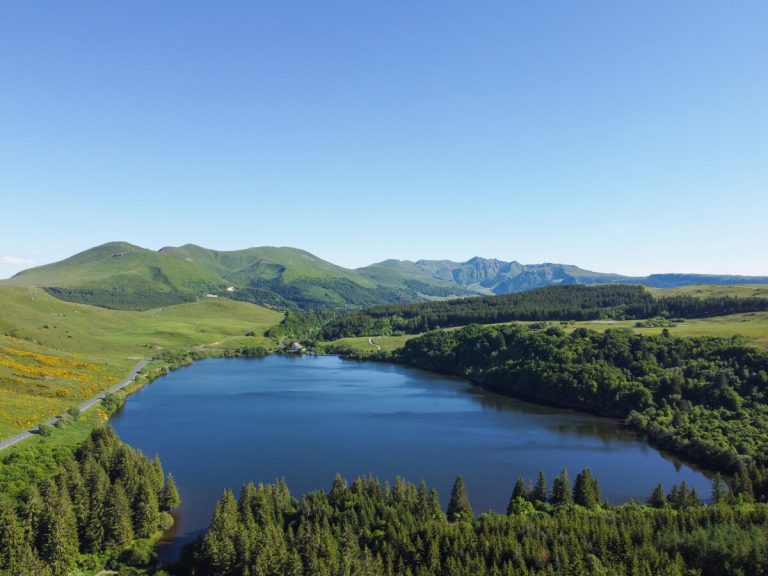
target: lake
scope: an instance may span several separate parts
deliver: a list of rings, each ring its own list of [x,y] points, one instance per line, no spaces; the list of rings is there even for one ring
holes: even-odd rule
[[[644,500],[660,480],[668,492],[673,483],[685,480],[703,496],[709,497],[711,482],[704,474],[659,451],[617,425],[615,420],[529,404],[486,392],[465,381],[391,364],[343,361],[333,356],[320,357],[271,355],[260,359],[207,359],[166,375],[134,394],[110,423],[122,439],[151,457],[158,453],[166,471],[174,474],[184,503],[175,515],[178,522],[161,544],[161,560],[176,559],[182,545],[196,537],[209,524],[215,502],[228,487],[238,496],[241,486],[248,481],[269,482],[284,476],[294,496],[316,489],[329,489],[337,471],[348,480],[370,473],[391,482],[397,475],[417,484],[421,479],[439,490],[444,506],[456,475],[463,474],[475,513],[487,510],[504,511],[517,476],[533,481],[542,469],[550,483],[563,467],[567,467],[572,481],[580,470],[588,466],[600,482],[603,497],[613,504],[633,498]]]

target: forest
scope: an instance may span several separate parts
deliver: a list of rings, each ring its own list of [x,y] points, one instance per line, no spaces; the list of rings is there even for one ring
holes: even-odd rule
[[[358,478],[349,485],[337,475],[329,492],[316,491],[294,499],[283,480],[269,485],[245,485],[237,499],[227,490],[216,506],[209,530],[185,550],[176,573],[200,576],[271,575],[371,575],[394,574],[407,576],[505,574],[525,575],[642,576],[719,576],[768,574],[767,505],[745,503],[727,492],[717,480],[713,488],[713,506],[702,505],[696,494],[679,485],[666,494],[660,486],[649,498],[649,504],[630,503],[613,508],[600,503],[598,481],[586,470],[580,472],[572,486],[565,469],[549,488],[542,473],[529,491],[522,478],[512,487],[507,515],[488,513],[474,515],[469,492],[461,477],[456,478],[446,512],[442,510],[437,492],[422,482],[418,487],[399,478],[391,486],[371,477]]]
[[[570,407],[600,415],[626,419],[627,425],[647,435],[654,444],[714,469],[751,475],[756,497],[768,496],[768,486],[760,469],[768,463],[768,407],[765,400],[768,387],[768,353],[747,345],[739,338],[673,338],[668,335],[644,336],[623,328],[598,332],[580,328],[568,334],[556,327],[538,330],[518,325],[483,327],[475,325],[452,331],[435,331],[409,341],[398,351],[380,357],[438,372],[464,377],[496,391],[519,398],[551,405]]]
[[[88,441],[73,450],[67,447],[54,448],[46,444],[6,456],[0,464],[0,574],[16,575],[55,576],[71,574],[75,569],[94,570],[107,565],[114,568],[152,563],[155,540],[174,523],[169,512],[181,503],[173,477],[164,473],[159,459],[150,460],[138,451],[122,443],[109,426],[94,429]]]
[[[414,304],[395,304],[375,307],[341,316],[323,326],[322,335],[327,341],[344,337],[388,335],[402,333],[417,334],[437,328],[455,327],[475,323],[485,324],[515,321],[534,321],[567,320],[580,321],[606,319],[621,320],[659,317],[670,318],[700,318],[730,314],[768,310],[768,298],[723,296],[704,298],[682,295],[656,298],[641,286],[625,285],[591,286],[566,285],[546,287],[521,293],[437,301]]]

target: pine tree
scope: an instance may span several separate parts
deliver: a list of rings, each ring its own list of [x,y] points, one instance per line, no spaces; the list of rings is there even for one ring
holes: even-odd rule
[[[648,499],[647,503],[655,508],[660,508],[664,507],[667,503],[667,501],[662,484],[660,482],[654,490]]]
[[[32,552],[22,524],[11,505],[0,499],[0,572],[7,571],[8,574],[23,574],[25,569],[27,569],[26,562]]]
[[[470,504],[465,484],[463,478],[460,474],[456,479],[453,486],[449,503],[447,509],[448,520],[452,522],[466,520],[472,520],[474,516],[473,510]]]
[[[572,489],[567,470],[564,467],[560,474],[555,479],[553,483],[552,492],[550,500],[551,504],[560,505],[570,504],[572,501]]]
[[[39,532],[40,542],[39,552],[44,563],[50,567],[52,572],[55,576],[67,574],[75,565],[79,549],[76,517],[67,491],[59,488],[55,483],[49,480],[43,487],[43,500],[45,505],[41,519]]]
[[[165,476],[159,456],[156,455],[153,460],[149,464],[149,468],[151,477],[157,493],[159,493],[163,489],[164,485]]]
[[[202,556],[206,559],[208,568],[204,573],[231,575],[236,562],[236,553],[235,542],[238,532],[238,511],[237,504],[231,491],[226,490],[221,500],[217,503],[211,524],[201,543]]]
[[[538,477],[537,482],[531,494],[529,499],[533,502],[539,501],[540,502],[547,502],[547,484],[545,476],[543,471],[540,471]]]
[[[160,493],[159,501],[160,509],[167,511],[176,508],[182,503],[173,476],[169,473],[166,479],[166,481]]]
[[[129,501],[121,480],[119,478],[109,489],[106,496],[104,508],[104,538],[105,546],[109,549],[120,550],[130,546],[134,537]]]
[[[30,535],[31,545],[37,548],[40,548],[40,526],[45,506],[41,494],[36,486],[32,485],[27,492],[22,510],[22,517],[26,528]]]
[[[520,499],[527,499],[527,493],[524,479],[518,476],[510,498],[507,509],[507,515],[511,514],[515,507],[516,502]]]
[[[717,473],[713,482],[712,495],[712,499],[715,504],[723,504],[727,502],[728,497],[728,493],[727,488],[721,477],[720,473]]]
[[[139,481],[133,501],[133,526],[135,536],[139,538],[147,538],[154,534],[159,528],[159,511],[157,499],[157,495],[154,489],[154,485],[150,479],[144,477]]]
[[[66,482],[67,489],[69,492],[74,510],[77,518],[78,526],[84,526],[88,515],[89,502],[88,499],[88,492],[78,464],[74,459],[64,459],[62,477]]]
[[[576,504],[589,508],[595,508],[600,502],[600,496],[599,487],[596,479],[592,475],[590,470],[587,468],[578,474],[575,483],[573,493],[573,499]]]
[[[103,520],[104,510],[104,504],[109,486],[109,478],[103,468],[94,458],[89,456],[84,463],[84,482],[88,498],[88,508],[84,524],[81,528],[84,549],[91,552],[99,552],[103,549],[104,535],[104,524]]]
[[[527,493],[525,481],[522,477],[518,477],[516,481],[515,485],[513,489],[512,496],[513,499],[520,498],[527,499]]]

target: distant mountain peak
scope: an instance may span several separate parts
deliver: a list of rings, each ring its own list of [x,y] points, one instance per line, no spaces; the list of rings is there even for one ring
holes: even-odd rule
[[[299,248],[266,246],[227,251],[213,250],[190,243],[178,247],[166,246],[155,252],[124,241],[113,241],[88,249],[62,261],[26,270],[4,282],[9,284],[44,287],[59,298],[109,307],[139,309],[188,301],[212,292],[282,308],[329,307],[362,307],[388,303],[399,303],[482,294],[502,294],[561,284],[644,284],[662,288],[698,284],[768,284],[768,277],[727,276],[691,274],[656,274],[646,277],[633,277],[595,272],[569,264],[551,263],[529,264],[475,256],[464,262],[422,259],[415,261],[391,259],[353,270],[336,265]]]

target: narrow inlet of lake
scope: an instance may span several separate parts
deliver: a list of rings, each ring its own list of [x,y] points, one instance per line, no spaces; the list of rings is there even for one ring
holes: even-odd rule
[[[152,457],[158,453],[166,471],[174,474],[184,503],[175,515],[178,521],[161,546],[161,560],[175,560],[182,546],[208,527],[215,503],[227,487],[237,496],[242,485],[250,481],[267,483],[283,476],[295,497],[316,489],[329,489],[337,472],[350,481],[360,475],[372,474],[391,483],[397,475],[416,483],[423,479],[438,490],[445,506],[455,477],[463,474],[476,513],[488,510],[504,512],[517,476],[533,481],[542,469],[550,483],[567,466],[572,481],[580,470],[588,466],[599,481],[603,498],[612,503],[646,499],[659,481],[667,489],[684,480],[704,497],[709,497],[711,482],[704,474],[660,452],[632,434],[619,428],[614,420],[525,403],[483,391],[465,381],[391,364],[343,361],[336,357],[286,356],[272,355],[259,359],[208,359],[168,374],[131,396],[111,422],[121,439]]]

